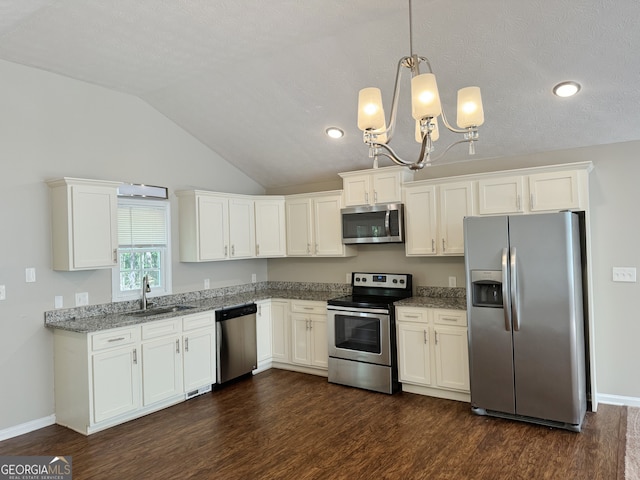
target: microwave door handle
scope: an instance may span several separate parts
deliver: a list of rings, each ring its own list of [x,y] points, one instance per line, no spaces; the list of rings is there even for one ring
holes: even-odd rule
[[[390,222],[390,216],[391,212],[390,210],[386,210],[385,217],[385,227],[386,235],[387,237],[391,237]]]

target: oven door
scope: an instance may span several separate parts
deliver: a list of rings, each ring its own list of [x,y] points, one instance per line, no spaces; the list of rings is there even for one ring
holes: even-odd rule
[[[391,365],[390,325],[391,321],[389,311],[385,309],[371,309],[333,306],[328,306],[328,322],[327,326],[328,352],[330,357],[339,358],[383,365]]]

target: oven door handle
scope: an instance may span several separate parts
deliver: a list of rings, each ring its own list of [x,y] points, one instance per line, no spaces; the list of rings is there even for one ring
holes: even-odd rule
[[[361,313],[382,314],[389,315],[390,313],[389,309],[379,308],[348,307],[344,306],[340,306],[328,305],[327,308],[328,311],[337,312],[357,313]]]

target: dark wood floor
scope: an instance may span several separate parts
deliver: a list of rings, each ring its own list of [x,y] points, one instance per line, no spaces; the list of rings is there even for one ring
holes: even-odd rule
[[[391,396],[330,384],[324,378],[278,370],[270,370],[254,377],[126,424],[86,437],[59,426],[52,426],[0,443],[0,455],[72,455],[74,480],[95,479],[359,479],[623,479],[626,408],[601,405],[597,414],[588,413],[581,434],[512,421],[471,415],[468,404],[403,393]]]

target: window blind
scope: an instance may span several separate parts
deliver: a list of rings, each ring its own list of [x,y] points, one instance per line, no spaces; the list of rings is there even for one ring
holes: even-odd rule
[[[141,205],[118,205],[118,238],[119,246],[124,248],[156,246],[167,246],[167,229],[166,210],[164,206],[160,207]]]

